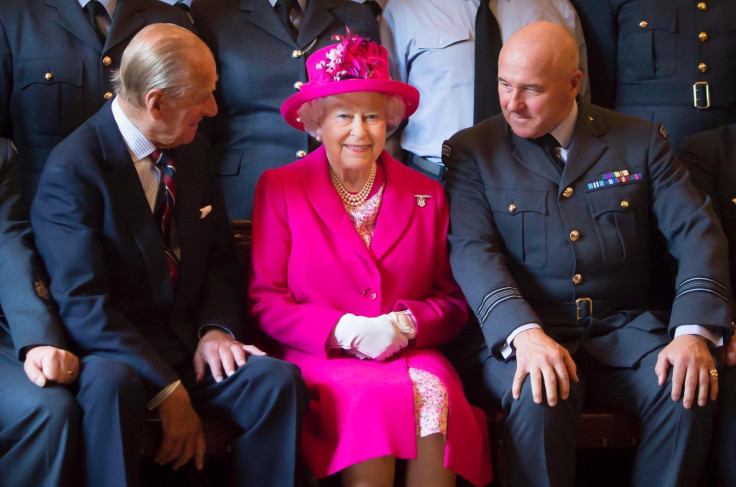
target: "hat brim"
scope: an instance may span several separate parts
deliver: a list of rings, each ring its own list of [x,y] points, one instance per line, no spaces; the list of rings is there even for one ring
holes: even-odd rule
[[[401,96],[405,106],[405,113],[403,119],[407,118],[415,112],[418,106],[420,96],[418,90],[412,86],[403,82],[386,79],[348,79],[312,87],[307,84],[302,85],[302,89],[284,101],[280,110],[283,118],[292,126],[303,131],[304,126],[297,113],[303,104],[316,99],[344,93],[361,92],[378,92],[390,96]]]

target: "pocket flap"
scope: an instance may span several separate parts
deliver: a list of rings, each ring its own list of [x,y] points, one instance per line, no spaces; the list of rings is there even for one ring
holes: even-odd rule
[[[513,214],[521,212],[533,212],[547,216],[547,190],[516,189],[510,190],[505,190],[490,188],[485,192],[492,211]]]
[[[659,7],[657,8],[638,8],[634,10],[630,10],[628,14],[623,14],[619,23],[620,33],[620,37],[623,38],[630,34],[637,33],[646,32],[654,30],[662,30],[672,32],[676,32],[676,8],[672,7]]]
[[[634,181],[596,189],[584,194],[593,217],[597,217],[608,212],[628,212],[644,205],[645,193],[639,190],[646,188],[641,186],[642,181]]]
[[[35,83],[51,84],[58,83],[65,83],[80,87],[82,86],[83,66],[83,61],[76,59],[34,59],[36,60],[18,61],[18,81],[21,87],[24,88]]]
[[[465,28],[454,28],[456,29],[444,30],[441,32],[430,30],[421,31],[416,34],[416,44],[419,49],[441,49],[456,43],[471,40],[472,36],[469,30]]]
[[[216,153],[212,154],[212,159],[213,163],[217,169],[220,176],[236,176],[239,174],[243,156],[241,152],[232,152],[230,153]]]

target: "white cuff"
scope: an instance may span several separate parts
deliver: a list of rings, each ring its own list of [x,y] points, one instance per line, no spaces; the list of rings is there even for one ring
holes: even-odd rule
[[[512,345],[514,340],[517,335],[524,331],[531,329],[541,329],[541,325],[537,323],[527,323],[529,324],[522,325],[518,327],[509,335],[504,343],[501,347],[500,352],[503,358],[507,359],[515,354],[515,350]]]
[[[700,336],[709,341],[712,346],[719,347],[723,345],[723,339],[722,332],[718,329],[714,329],[711,327],[692,324],[688,325],[682,325],[677,327],[674,334],[675,338],[687,334]]]

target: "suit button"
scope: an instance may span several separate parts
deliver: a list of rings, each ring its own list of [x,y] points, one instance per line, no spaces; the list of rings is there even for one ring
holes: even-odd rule
[[[44,77],[46,79],[44,80],[51,81],[53,78],[53,74],[49,72],[47,72]]]
[[[643,20],[638,24],[640,28],[645,29],[648,27],[648,22],[645,20]]]
[[[512,213],[516,211],[516,205],[512,203],[508,207],[508,211]]]
[[[109,67],[112,63],[112,61],[110,57],[109,56],[105,56],[102,60],[102,62],[104,66]]]
[[[573,188],[569,187],[568,187],[566,188],[565,188],[562,194],[564,198],[569,198],[573,196],[574,192]]]
[[[628,209],[630,205],[629,206],[629,202],[625,200],[623,200],[620,202],[620,206],[624,209]]]
[[[698,2],[697,7],[699,10],[703,11],[707,10],[707,4],[704,2]]]
[[[296,152],[296,157],[300,159],[306,156],[307,154],[307,152],[303,150],[300,150]]]
[[[296,81],[293,85],[294,89],[298,91],[299,91],[304,83],[301,81]]]
[[[109,100],[113,95],[113,93],[108,91],[103,96],[103,97],[105,100]]]
[[[707,71],[708,67],[707,64],[703,63],[700,63],[698,66],[699,71],[703,72],[703,73]]]
[[[701,32],[698,37],[701,43],[702,42],[706,42],[709,38],[708,34],[705,32]]]
[[[580,274],[576,274],[572,277],[572,281],[574,285],[578,285],[582,283],[582,275]]]
[[[580,235],[579,231],[575,230],[572,230],[569,235],[570,240],[574,242],[580,239]]]
[[[731,200],[734,205],[736,205],[736,198],[734,198]]]
[[[374,289],[370,288],[366,288],[366,289],[362,291],[363,296],[366,300],[370,301],[374,301],[377,297],[377,293]]]
[[[292,52],[292,58],[296,59],[297,58],[301,57],[303,54],[303,52],[302,51],[297,49]]]

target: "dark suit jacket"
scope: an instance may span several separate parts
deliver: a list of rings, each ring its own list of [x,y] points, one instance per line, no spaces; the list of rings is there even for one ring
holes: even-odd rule
[[[3,0],[0,4],[0,136],[11,138],[18,149],[18,164],[25,199],[30,205],[44,164],[52,148],[98,110],[106,102],[105,93],[112,93],[111,74],[119,65],[123,51],[132,37],[145,25],[160,22],[174,23],[189,28],[191,24],[187,15],[180,10],[155,0],[119,0],[107,41],[103,47],[99,41],[77,0]]]
[[[219,76],[216,94],[219,112],[211,127],[214,163],[218,167],[230,217],[236,219],[251,218],[255,187],[259,177],[267,169],[282,166],[294,160],[299,151],[308,151],[308,135],[289,126],[280,115],[280,107],[284,100],[295,92],[295,81],[307,82],[305,61],[309,54],[336,41],[331,38],[335,34],[344,35],[346,25],[357,34],[379,40],[378,27],[369,7],[346,0],[310,0],[296,42],[290,37],[268,0],[207,0],[193,2],[192,11],[198,32],[215,54]]]
[[[108,104],[52,151],[41,179],[31,212],[40,252],[46,263],[51,281],[51,291],[59,306],[62,319],[74,341],[83,353],[104,355],[128,362],[143,379],[152,394],[178,378],[173,368],[190,364],[197,342],[197,332],[202,325],[215,324],[227,327],[238,338],[241,326],[238,303],[243,297],[229,224],[216,178],[207,162],[207,143],[199,134],[194,143],[170,150],[176,165],[177,202],[175,220],[180,242],[182,262],[176,291],[172,288],[161,236],[155,224],[140,181]],[[200,210],[209,205],[213,209],[204,219]]]
[[[496,350],[516,327],[536,321],[556,340],[581,345],[603,363],[627,367],[668,340],[662,315],[652,315],[647,297],[649,282],[658,280],[658,270],[650,265],[648,250],[656,227],[668,241],[669,250],[679,261],[676,296],[669,321],[669,336],[682,324],[710,325],[730,335],[729,278],[725,265],[727,243],[712,208],[698,192],[655,125],[599,107],[581,104],[564,171],[560,173],[537,143],[515,136],[501,115],[453,135],[443,151],[450,172],[447,185],[451,209],[450,245],[453,271],[479,321],[489,349]],[[584,297],[594,299],[594,320],[575,323],[574,300]],[[588,184],[601,180],[603,174],[627,170],[632,181],[592,188]]]
[[[30,226],[27,219],[27,208],[22,202],[15,161],[15,154],[8,140],[0,138],[0,353],[14,359],[23,360],[23,348],[34,345],[48,345],[65,349],[65,339],[46,285],[41,266],[35,254]]]
[[[664,124],[677,151],[686,135],[730,123],[736,123],[736,46],[736,0],[704,1],[705,10],[698,9],[699,2],[691,0],[578,0],[573,2],[578,10],[585,35],[588,53],[592,103]],[[693,84],[697,82],[709,82],[711,109],[703,110],[693,107]],[[708,34],[707,40],[701,41],[698,36],[702,33]],[[703,73],[698,68],[702,62],[707,67]]]
[[[730,273],[733,292],[736,281],[736,124],[701,132],[689,137],[684,140],[682,162],[690,171],[694,185],[703,192],[709,195],[720,218],[729,243],[729,251]]]

